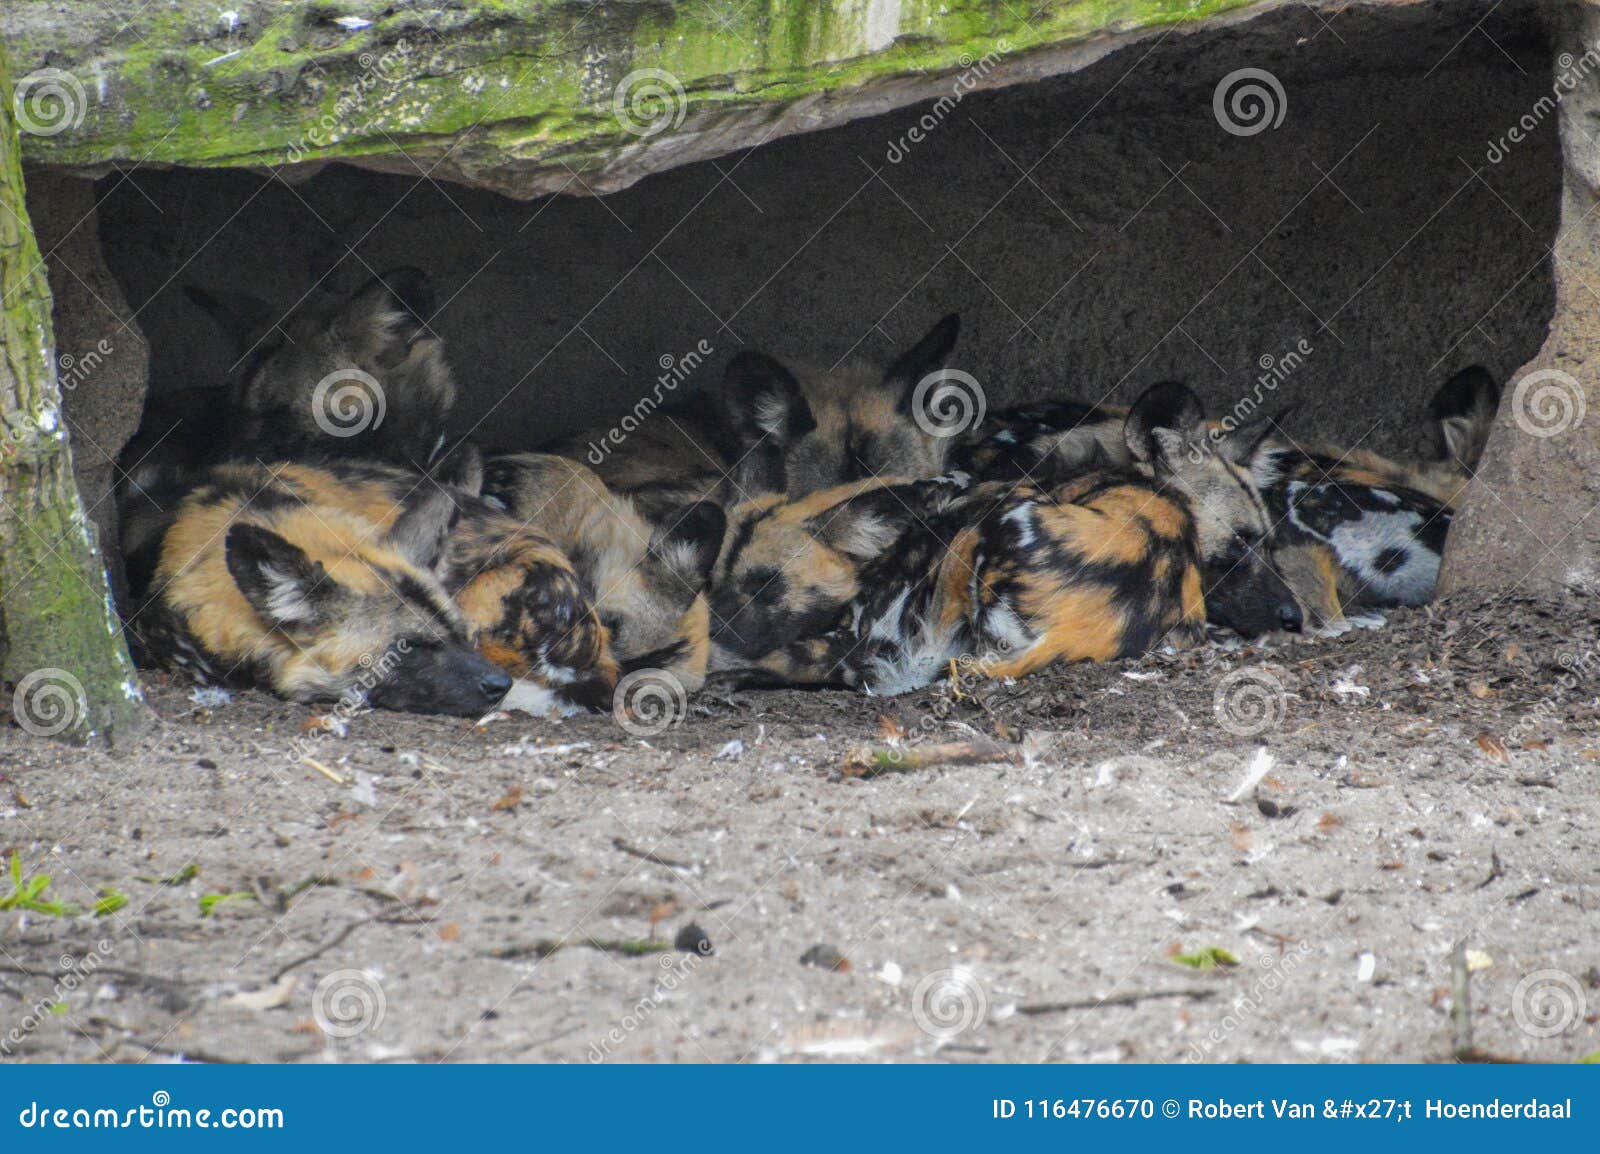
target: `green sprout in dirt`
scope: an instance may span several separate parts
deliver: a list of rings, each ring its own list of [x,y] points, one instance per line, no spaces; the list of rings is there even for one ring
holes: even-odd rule
[[[1234,967],[1240,964],[1238,958],[1225,948],[1214,946],[1208,946],[1187,954],[1175,954],[1172,959],[1175,963],[1198,970],[1207,971],[1219,968]]]
[[[69,916],[72,910],[64,903],[47,900],[45,894],[51,884],[52,878],[46,874],[37,874],[24,881],[19,853],[13,851],[8,868],[13,892],[0,899],[0,911],[16,909],[27,910],[51,916]]]
[[[200,868],[197,862],[191,861],[176,873],[167,877],[141,875],[136,876],[135,880],[146,883],[167,886],[177,886],[185,884],[199,874]]]
[[[201,917],[207,917],[212,915],[218,907],[226,903],[243,900],[255,900],[256,896],[253,892],[235,892],[231,893],[215,893],[202,895],[199,900],[199,908]]]
[[[0,898],[0,911],[19,909],[56,917],[70,917],[82,912],[67,903],[47,899],[46,894],[52,883],[51,875],[38,873],[24,880],[20,855],[13,850],[8,867],[12,892]],[[103,889],[90,911],[96,917],[106,916],[125,907],[129,901],[128,896],[114,889]]]

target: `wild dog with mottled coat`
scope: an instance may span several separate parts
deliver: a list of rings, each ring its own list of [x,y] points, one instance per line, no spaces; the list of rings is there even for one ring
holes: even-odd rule
[[[179,436],[207,454],[199,464],[229,456],[261,461],[358,457],[424,469],[441,443],[444,423],[456,400],[456,388],[441,341],[431,324],[436,296],[427,275],[412,267],[388,269],[341,301],[313,301],[284,315],[253,296],[188,288],[185,293],[213,319],[228,338],[237,362],[229,377],[227,408],[195,411],[191,398],[173,399],[192,427]],[[211,444],[194,444],[193,431],[209,422],[220,436]],[[220,411],[227,414],[219,428],[214,419]],[[205,397],[211,390],[190,390]]]
[[[470,493],[398,468],[372,463],[332,465],[226,463],[188,480],[178,476],[159,516],[142,507],[128,522],[127,550],[136,603],[129,621],[142,661],[184,671],[203,683],[255,685],[297,702],[357,698],[375,706],[461,715],[481,715],[506,696],[515,676],[540,705],[604,706],[618,677],[603,628],[566,556],[548,540]]]
[[[722,508],[709,500],[661,511],[661,522],[652,526],[628,497],[612,492],[594,471],[577,461],[549,454],[528,453],[494,457],[485,462],[484,498],[542,533],[568,554],[607,632],[611,648],[623,672],[639,669],[659,670],[671,674],[687,692],[697,690],[704,681],[709,655],[709,608],[705,592],[727,522]]]
[[[1247,636],[1300,624],[1295,599],[1263,555],[1268,513],[1249,473],[1233,456],[1248,457],[1249,447],[1222,442],[1222,452],[1197,456],[1192,449],[1210,430],[1191,391],[1171,383],[1149,389],[1123,421],[1127,452],[1144,470],[1095,472],[1049,487],[992,481],[972,486],[961,475],[931,482],[862,483],[787,502],[774,497],[735,508],[713,587],[713,667],[786,682],[855,684],[893,693],[927,683],[952,657],[983,652],[989,676],[1017,676],[1055,661],[1106,660],[1142,653],[1161,641],[1185,644],[1201,636],[1207,618]]]
[[[1446,536],[1456,504],[1471,481],[1499,403],[1499,387],[1484,367],[1473,366],[1453,376],[1430,400],[1436,458],[1421,463],[1398,462],[1366,450],[1300,443],[1278,431],[1263,443],[1251,466],[1273,512],[1275,553],[1311,616],[1325,629],[1337,632],[1354,622],[1376,623],[1382,620],[1348,615],[1350,609],[1377,609],[1424,604],[1432,598]]]
[[[930,478],[942,472],[948,442],[915,420],[919,383],[946,365],[959,331],[959,318],[947,316],[883,370],[854,360],[832,370],[787,364],[764,353],[744,350],[729,360],[722,382],[693,411],[660,409],[611,452],[589,462],[613,490],[631,497],[650,520],[703,499],[727,506],[775,492],[793,497],[872,476]],[[579,459],[599,438],[591,430],[562,443],[556,451]]]

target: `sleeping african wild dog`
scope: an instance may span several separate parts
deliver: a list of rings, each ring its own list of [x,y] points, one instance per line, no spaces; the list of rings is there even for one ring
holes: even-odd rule
[[[271,465],[237,462],[216,466],[154,498],[160,515],[141,505],[128,520],[129,569],[136,601],[129,621],[142,661],[186,671],[203,683],[253,684],[295,701],[353,699],[388,708],[466,715],[486,713],[514,687],[538,708],[606,705],[618,674],[602,626],[566,556],[544,537],[470,493],[401,469],[377,464]]]
[[[286,314],[253,297],[235,293],[210,293],[193,286],[184,291],[223,331],[232,365],[226,389],[192,388],[150,402],[138,435],[123,453],[123,467],[140,483],[145,474],[197,468],[231,458],[266,461],[364,458],[424,468],[438,448],[444,423],[457,392],[441,341],[429,326],[435,294],[425,274],[411,267],[387,270],[340,302],[313,302]]]
[[[1364,618],[1346,619],[1345,607],[1375,608],[1422,604],[1431,597],[1451,512],[1481,455],[1498,402],[1499,388],[1481,365],[1458,372],[1431,400],[1436,459],[1418,464],[1399,463],[1364,450],[1297,444],[1273,418],[1249,453],[1234,458],[1250,470],[1270,510],[1272,562],[1294,590],[1304,615],[1320,628],[1335,633]],[[1129,462],[1120,433],[1125,409],[1058,400],[998,413],[956,450],[955,463],[981,477],[1026,479],[1045,485],[1095,468]],[[1223,430],[1217,425],[1198,450],[1206,453]]]
[[[606,630],[613,654],[624,672],[648,668],[671,673],[688,692],[698,689],[704,681],[709,653],[709,610],[705,591],[727,521],[722,508],[709,500],[662,511],[659,525],[651,526],[628,498],[612,492],[594,472],[581,463],[554,455],[530,453],[493,457],[485,463],[484,498],[550,539],[569,556]]]
[[[1210,433],[1195,396],[1181,385],[1163,384],[1146,391],[1123,422],[1126,451],[1139,470],[1102,470],[1047,487],[996,480],[972,485],[961,475],[929,482],[860,482],[789,501],[773,496],[735,508],[713,583],[713,669],[742,672],[734,680],[857,684],[888,693],[925,685],[946,662],[963,653],[983,652],[989,676],[1018,676],[1054,661],[1105,660],[1142,653],[1164,640],[1183,645],[1202,635],[1206,618],[1246,635],[1299,626],[1299,607],[1264,555],[1268,512],[1246,467],[1251,443],[1223,437],[1213,453],[1192,451]]]
[[[774,492],[795,497],[832,486],[874,476],[924,478],[941,473],[949,441],[924,430],[912,417],[917,386],[928,374],[945,367],[959,331],[959,318],[948,315],[883,371],[857,361],[830,370],[788,365],[760,352],[743,351],[728,361],[720,388],[712,391],[695,411],[661,409],[601,459],[587,458],[613,490],[631,496],[649,519],[658,521],[665,512],[709,498],[726,506]],[[590,431],[566,441],[555,451],[578,458],[606,439]]]
[[[1256,453],[1252,468],[1273,513],[1275,555],[1310,614],[1325,630],[1338,632],[1352,623],[1375,623],[1381,619],[1347,615],[1347,610],[1421,605],[1431,599],[1452,514],[1481,457],[1499,400],[1499,387],[1481,365],[1457,373],[1434,396],[1430,405],[1436,448],[1435,460],[1402,464],[1365,450],[1301,444],[1277,432]]]

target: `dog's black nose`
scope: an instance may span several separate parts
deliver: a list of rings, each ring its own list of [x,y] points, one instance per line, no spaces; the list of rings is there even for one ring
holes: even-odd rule
[[[1292,633],[1298,633],[1302,631],[1304,620],[1302,611],[1298,605],[1291,603],[1285,603],[1279,607],[1279,615],[1280,625],[1283,630]]]
[[[502,670],[497,669],[489,673],[485,674],[479,684],[480,690],[486,699],[493,701],[499,701],[512,687],[512,677]]]

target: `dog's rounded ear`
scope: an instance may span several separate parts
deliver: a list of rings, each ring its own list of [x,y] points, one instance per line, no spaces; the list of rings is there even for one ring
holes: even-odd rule
[[[331,607],[341,594],[341,587],[329,576],[320,562],[314,561],[297,546],[267,528],[246,521],[231,525],[224,542],[225,565],[242,595],[270,628],[315,628],[332,618]]]
[[[913,346],[897,357],[884,374],[884,384],[899,393],[901,406],[910,406],[916,386],[930,373],[946,367],[960,331],[960,319],[958,314],[952,313],[943,317]]]
[[[700,501],[668,512],[665,525],[653,535],[649,548],[657,557],[698,592],[709,584],[726,535],[727,520],[724,509],[714,501]]]
[[[1470,473],[1474,470],[1486,444],[1499,405],[1501,389],[1488,370],[1483,365],[1473,365],[1455,374],[1435,393],[1430,403],[1436,457],[1453,462]]]
[[[1282,407],[1273,413],[1260,415],[1233,429],[1220,439],[1217,446],[1231,461],[1251,468],[1264,449],[1270,448],[1273,437],[1282,433],[1283,423],[1295,406],[1291,404]]]
[[[1124,424],[1124,439],[1135,460],[1150,466],[1174,461],[1184,444],[1198,437],[1203,432],[1204,418],[1203,406],[1194,392],[1181,382],[1166,381],[1152,386],[1136,400],[1130,409]]]
[[[380,358],[399,359],[410,346],[430,333],[429,324],[435,311],[436,295],[427,274],[415,267],[401,266],[381,273],[351,295],[339,312],[338,326],[347,339],[358,340]]]
[[[412,499],[403,513],[394,522],[384,540],[387,544],[420,568],[432,570],[441,563],[449,535],[459,519],[460,511],[455,499],[447,490],[425,485]]]
[[[815,429],[816,422],[795,375],[770,355],[746,349],[734,355],[724,371],[722,402],[731,428],[740,444],[747,449],[763,441],[783,448]]]

